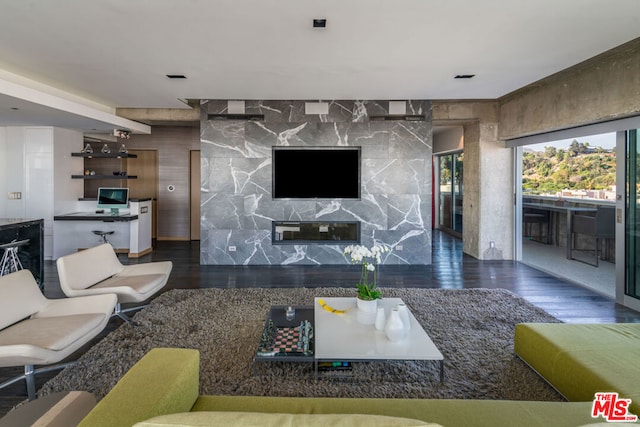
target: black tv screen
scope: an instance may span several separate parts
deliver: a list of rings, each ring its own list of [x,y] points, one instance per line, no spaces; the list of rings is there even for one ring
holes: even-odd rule
[[[273,147],[273,198],[278,199],[288,198],[295,199],[320,198],[337,198],[360,199],[360,147],[338,148],[303,148]]]

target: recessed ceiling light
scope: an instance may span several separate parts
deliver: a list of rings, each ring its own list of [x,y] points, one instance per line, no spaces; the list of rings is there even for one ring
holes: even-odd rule
[[[476,75],[474,74],[459,74],[454,77],[456,79],[470,79],[474,77]]]
[[[325,28],[326,26],[326,19],[313,19],[313,28]]]
[[[182,74],[167,74],[166,77],[170,79],[186,79],[186,76]]]
[[[17,107],[10,107],[11,110],[17,111],[20,109]]]

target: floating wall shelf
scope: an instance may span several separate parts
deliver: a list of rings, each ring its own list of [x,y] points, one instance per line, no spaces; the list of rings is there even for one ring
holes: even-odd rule
[[[139,178],[135,175],[123,175],[125,176],[119,175],[72,175],[71,178],[74,179],[116,179],[120,180],[125,179],[136,179]]]
[[[137,155],[133,154],[123,153],[103,153],[99,152],[89,153],[80,152],[78,153],[71,153],[72,157],[95,158],[137,158]]]

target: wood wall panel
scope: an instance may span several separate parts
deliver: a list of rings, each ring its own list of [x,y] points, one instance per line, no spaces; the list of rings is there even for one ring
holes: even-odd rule
[[[190,150],[200,150],[200,132],[198,127],[152,127],[151,135],[132,135],[127,145],[130,150],[143,150],[150,149],[157,150],[158,156],[157,227],[157,240],[190,240],[190,190],[189,186]],[[173,185],[176,189],[172,192],[168,191],[168,185]]]

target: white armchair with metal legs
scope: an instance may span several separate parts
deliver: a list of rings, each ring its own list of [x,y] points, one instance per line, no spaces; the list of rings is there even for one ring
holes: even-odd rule
[[[0,277],[0,367],[8,367],[25,366],[24,374],[4,382],[0,386],[3,388],[21,380],[26,380],[29,401],[35,399],[35,374],[63,368],[76,362],[69,362],[35,369],[35,365],[52,365],[62,361],[102,332],[109,320],[117,302],[116,294],[106,294],[79,298],[47,299],[41,292],[30,270],[22,270],[11,274]]]
[[[160,291],[167,282],[172,268],[172,261],[163,261],[129,265],[121,264],[111,245],[107,243],[58,258],[57,267],[61,288],[66,296],[71,297],[109,293],[115,293],[119,299],[113,314],[129,323],[135,325],[132,319],[124,313],[141,309],[143,305],[123,310],[120,304],[127,303],[140,303],[146,301]]]

